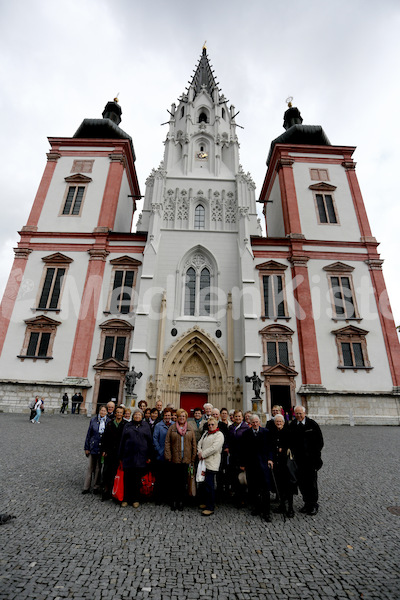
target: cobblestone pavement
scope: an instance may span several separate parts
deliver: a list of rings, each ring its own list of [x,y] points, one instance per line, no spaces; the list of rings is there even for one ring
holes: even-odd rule
[[[14,514],[17,518],[0,527],[0,600],[60,600],[64,598],[100,600],[125,598],[175,600],[215,599],[222,600],[269,599],[399,599],[399,533],[400,517],[390,513],[386,507],[400,506],[399,427],[324,427],[325,447],[323,454],[324,465],[320,473],[320,512],[313,518],[296,512],[295,518],[284,522],[281,515],[274,515],[271,525],[251,515],[247,509],[238,510],[229,505],[219,507],[213,517],[204,518],[196,507],[186,507],[183,513],[173,513],[167,506],[141,505],[139,509],[123,508],[92,495],[81,495],[86,459],[83,452],[83,443],[89,420],[83,416],[42,415],[41,425],[31,425],[26,414],[0,414],[1,481],[0,512]],[[295,509],[303,505],[297,497]]]

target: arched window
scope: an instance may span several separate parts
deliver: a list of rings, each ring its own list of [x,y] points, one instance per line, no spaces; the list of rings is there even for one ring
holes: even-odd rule
[[[222,118],[225,119],[225,110],[226,109],[222,108]]]
[[[205,209],[203,205],[199,204],[200,205],[197,205],[195,209],[194,222],[194,228],[198,230],[205,229]]]
[[[184,112],[185,112],[184,106],[182,106],[181,111],[181,118],[185,117],[184,116]]]
[[[185,285],[185,297],[184,314],[192,316],[196,315],[195,314],[195,307],[196,285],[196,274],[195,269],[192,267],[187,270],[186,274]]]
[[[200,315],[204,316],[210,314],[210,271],[206,268],[202,268],[200,275],[200,296],[199,309]]]
[[[212,306],[211,301],[217,302],[217,298],[213,292],[215,284],[215,266],[213,267],[211,262],[202,251],[196,251],[185,263],[184,268],[182,273],[183,277],[184,292],[183,297],[183,311],[184,315],[193,316],[210,316],[212,312]]]
[[[199,116],[199,123],[203,122],[207,123],[208,122],[208,118],[206,113],[205,112],[201,112]]]

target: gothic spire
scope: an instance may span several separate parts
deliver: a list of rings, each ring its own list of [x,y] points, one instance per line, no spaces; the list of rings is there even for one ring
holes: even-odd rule
[[[215,80],[211,66],[210,66],[207,54],[206,46],[204,45],[202,50],[202,54],[193,77],[191,84],[193,87],[195,96],[200,93],[203,85],[211,97],[213,99],[213,94],[215,89],[219,89],[216,80]]]

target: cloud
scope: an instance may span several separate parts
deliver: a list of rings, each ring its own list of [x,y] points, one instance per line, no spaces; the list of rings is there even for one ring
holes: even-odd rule
[[[147,175],[162,159],[166,128],[159,125],[169,118],[166,111],[182,92],[192,75],[204,41],[223,92],[240,112],[236,121],[246,129],[238,131],[241,147],[241,161],[245,170],[250,171],[260,192],[266,169],[265,163],[271,140],[281,133],[286,96],[293,95],[306,123],[322,125],[333,144],[356,146],[357,171],[374,235],[380,240],[387,283],[396,318],[400,323],[400,285],[397,274],[399,204],[397,186],[399,123],[396,112],[399,87],[398,76],[400,10],[397,2],[364,0],[325,2],[314,0],[280,3],[270,0],[204,2],[176,1],[81,0],[37,1],[20,0],[14,3],[2,3],[0,17],[0,89],[3,143],[0,149],[3,172],[1,191],[2,218],[0,224],[0,287],[5,285],[12,260],[10,247],[18,242],[17,232],[25,223],[43,171],[48,147],[46,136],[72,136],[84,117],[99,117],[107,101],[119,92],[123,115],[122,127],[132,136],[137,156],[137,169],[143,194]]]

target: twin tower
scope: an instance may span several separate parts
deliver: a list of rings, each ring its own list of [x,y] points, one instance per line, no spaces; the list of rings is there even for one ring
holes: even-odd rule
[[[262,379],[260,412],[270,414],[272,404],[281,404],[287,410],[300,403],[321,423],[399,424],[400,350],[384,282],[377,242],[371,232],[353,161],[354,147],[333,146],[320,126],[304,125],[299,110],[290,105],[284,116],[284,133],[271,142],[264,181],[257,199],[255,182],[240,164],[234,105],[230,106],[219,88],[204,47],[191,83],[171,109],[163,160],[148,176],[143,201],[136,172],[133,139],[120,128],[122,110],[116,99],[108,103],[101,119],[85,119],[72,138],[50,138],[47,162],[27,223],[22,229],[0,313],[0,411],[25,411],[29,399],[38,395],[47,398],[47,408],[59,409],[62,394],[81,391],[85,400],[83,408],[91,415],[99,404],[112,399],[125,403],[124,379],[131,367],[143,374],[134,387],[137,398],[154,405],[157,399],[191,410],[207,401],[220,408],[251,410],[253,391],[245,376],[255,373]],[[263,208],[264,223],[257,217],[257,203]],[[131,228],[135,211],[140,211],[134,233]]]

